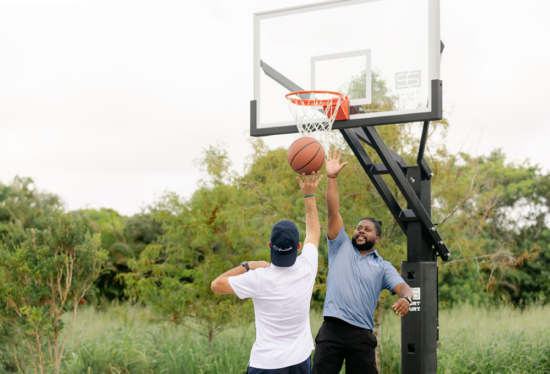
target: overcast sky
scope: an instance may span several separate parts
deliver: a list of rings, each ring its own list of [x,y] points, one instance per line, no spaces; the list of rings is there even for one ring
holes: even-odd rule
[[[252,13],[309,3],[302,0],[165,1],[161,0],[59,1],[0,0],[0,182],[9,183],[16,175],[33,177],[38,187],[60,195],[69,209],[108,207],[125,214],[137,213],[167,189],[189,196],[202,175],[192,161],[205,146],[225,141],[233,162],[237,168],[248,154],[249,103],[252,98]],[[445,45],[441,69],[444,88],[444,106],[451,123],[449,146],[455,150],[462,148],[474,154],[485,154],[496,148],[503,148],[510,160],[522,161],[528,158],[550,171],[550,116],[549,112],[550,66],[550,1],[467,0],[441,0],[441,38]],[[271,147],[288,146],[291,136],[265,138]]]

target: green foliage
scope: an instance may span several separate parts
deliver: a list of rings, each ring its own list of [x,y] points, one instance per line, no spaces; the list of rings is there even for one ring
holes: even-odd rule
[[[111,263],[110,271],[100,276],[96,282],[97,289],[100,295],[110,300],[123,298],[124,284],[116,278],[120,274],[128,272],[127,261],[138,256],[148,244],[152,244],[161,233],[161,224],[155,220],[152,214],[144,212],[130,217],[126,217],[111,209],[101,208],[103,209],[89,209],[72,212],[73,216],[81,218],[88,229],[92,233],[101,235],[102,246],[108,250]]]
[[[61,202],[57,195],[39,191],[35,187],[33,180],[27,177],[22,177],[16,176],[12,182],[7,185],[0,183],[0,236],[5,235],[9,229],[9,225],[18,220],[25,228],[38,227],[42,219],[49,214],[49,210],[61,207]]]
[[[71,213],[76,217],[80,217],[91,232],[100,234],[103,247],[109,251],[110,257],[114,264],[119,264],[124,263],[126,259],[134,256],[134,252],[128,242],[124,234],[125,218],[112,209],[103,208],[98,210],[91,209],[82,210]]]
[[[453,257],[453,261],[443,265],[454,268],[454,272],[444,273],[440,288],[440,298],[451,303],[467,300],[473,303],[487,303],[491,298],[481,290],[489,291],[493,299],[502,299],[519,304],[523,304],[547,300],[547,295],[550,290],[546,271],[550,256],[550,249],[547,230],[550,175],[542,172],[539,166],[532,166],[527,162],[523,164],[505,163],[505,156],[499,151],[494,151],[489,156],[480,158],[478,172],[483,176],[479,191],[467,205],[477,208],[477,216],[487,216],[483,225],[478,227],[472,236],[466,236],[464,240],[478,246],[477,252],[464,253],[460,244],[465,241],[456,241],[460,253]],[[463,159],[469,157],[462,154]]]
[[[251,307],[233,297],[221,296],[213,293],[210,288],[211,281],[224,271],[247,258],[251,260],[251,250],[255,249],[250,240],[256,236],[253,226],[244,224],[235,224],[235,217],[238,217],[242,206],[234,204],[243,198],[246,191],[223,182],[223,172],[218,165],[224,165],[225,153],[213,148],[205,150],[204,163],[210,172],[209,177],[188,202],[173,194],[166,194],[156,207],[155,219],[163,223],[163,234],[158,243],[147,246],[138,259],[128,261],[131,273],[121,275],[128,287],[128,294],[136,300],[140,300],[150,305],[157,315],[180,325],[186,316],[194,317],[195,324],[188,326],[207,336],[211,344],[215,335],[222,331],[230,320],[236,320],[242,310],[244,319],[249,319]]]
[[[59,211],[54,211],[50,216],[42,218],[37,224],[42,229],[26,228],[20,223],[9,226],[0,248],[0,304],[3,321],[10,325],[12,332],[23,341],[28,351],[12,352],[15,356],[19,355],[16,363],[20,370],[27,371],[31,362],[35,372],[44,372],[45,368],[52,368],[58,373],[66,337],[72,331],[69,329],[59,342],[63,326],[60,316],[72,308],[74,322],[79,304],[96,279],[103,271],[108,260],[108,254],[102,249],[99,235],[89,236],[83,223]]]

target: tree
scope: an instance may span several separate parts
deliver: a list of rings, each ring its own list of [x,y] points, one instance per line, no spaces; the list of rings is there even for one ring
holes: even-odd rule
[[[240,217],[242,206],[237,202],[247,198],[237,186],[225,183],[228,167],[226,153],[212,146],[203,151],[203,158],[199,161],[207,173],[207,177],[189,201],[174,194],[166,194],[155,208],[154,218],[162,224],[163,234],[156,243],[148,245],[137,259],[129,261],[130,273],[120,275],[127,285],[128,296],[148,304],[159,317],[168,319],[177,324],[182,324],[206,336],[212,349],[213,338],[227,326],[229,321],[236,322],[239,315],[246,320],[250,320],[250,306],[234,298],[229,298],[214,294],[210,288],[211,281],[224,271],[245,259],[254,260],[253,250],[257,242],[256,233],[249,230],[246,225],[235,224],[235,217]]]
[[[39,191],[31,178],[16,176],[11,183],[7,185],[0,183],[0,235],[4,235],[8,230],[9,225],[16,221],[20,221],[25,228],[37,227],[41,219],[47,215],[52,208],[59,208],[62,206],[60,198],[56,195],[47,192]]]
[[[0,183],[0,237],[7,235],[9,228],[14,222],[18,221],[26,228],[36,227],[43,218],[48,215],[52,208],[59,208],[62,206],[60,198],[57,195],[38,190],[31,178],[17,176],[8,184]],[[15,363],[8,347],[17,342],[10,325],[0,320],[0,360],[5,369],[14,371],[16,370]]]
[[[130,217],[126,217],[121,215],[113,209],[101,208],[80,210],[72,212],[73,216],[81,218],[89,230],[93,234],[97,233],[101,235],[102,246],[109,252],[110,260],[110,271],[100,276],[96,282],[98,293],[109,300],[124,298],[124,284],[117,275],[128,272],[127,260],[137,257],[144,250],[147,245],[154,242],[161,232],[160,223],[156,221],[151,213],[143,212]]]
[[[538,165],[532,165],[527,161],[520,163],[505,163],[505,156],[501,150],[495,150],[488,155],[480,158],[480,167],[486,170],[485,184],[482,193],[494,195],[484,226],[478,230],[482,239],[477,254],[457,257],[445,266],[454,266],[468,277],[454,278],[452,272],[444,275],[444,287],[439,289],[447,301],[454,302],[471,298],[476,287],[486,289],[490,294],[484,294],[486,300],[491,295],[498,299],[503,299],[520,305],[536,301],[545,301],[550,288],[547,278],[550,253],[548,238],[548,208],[550,200],[550,174],[542,172]]]
[[[4,320],[11,324],[13,330],[26,344],[28,356],[23,360],[21,351],[12,350],[19,371],[28,371],[27,363],[32,363],[33,371],[43,373],[50,367],[58,374],[66,340],[73,328],[79,304],[99,275],[103,273],[108,260],[108,254],[101,246],[100,235],[89,235],[82,221],[73,219],[70,214],[66,214],[60,211],[53,211],[50,215],[41,219],[37,225],[42,229],[26,228],[20,222],[9,226],[0,248],[0,305]],[[63,336],[63,323],[60,318],[67,310],[72,310],[71,326]]]

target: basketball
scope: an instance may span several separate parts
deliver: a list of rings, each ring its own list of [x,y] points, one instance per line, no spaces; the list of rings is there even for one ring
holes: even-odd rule
[[[287,153],[287,159],[289,164],[294,171],[299,174],[305,173],[306,175],[310,175],[312,173],[321,169],[325,161],[325,152],[323,147],[317,140],[310,137],[302,137],[293,142],[290,146]]]

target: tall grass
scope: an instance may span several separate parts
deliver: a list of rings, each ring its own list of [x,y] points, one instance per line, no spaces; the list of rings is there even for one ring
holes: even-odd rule
[[[149,312],[142,308],[126,306],[116,306],[99,313],[91,308],[85,309],[80,313],[75,331],[68,342],[63,369],[67,373],[218,373],[229,374],[245,372],[255,333],[253,324],[246,326],[237,326],[224,332],[216,338],[211,352],[207,339],[198,334],[166,322],[151,324]],[[550,307],[533,306],[522,311],[507,307],[487,309],[465,306],[440,312],[441,347],[438,351],[440,373],[550,373]],[[383,320],[382,341],[382,357],[383,373],[400,373],[400,319],[394,315],[387,315]],[[311,313],[312,332],[316,334],[322,322],[322,316],[316,312]]]
[[[91,308],[84,310],[79,316],[79,323],[68,345],[67,359],[63,368],[66,373],[161,373],[172,374],[226,373],[230,374],[243,373],[243,368],[246,369],[249,354],[254,338],[253,325],[230,329],[219,335],[215,341],[211,351],[206,338],[183,327],[174,326],[171,322],[150,323],[151,316],[146,309],[124,306],[110,307],[106,312],[98,313]]]
[[[532,306],[522,310],[506,306],[481,308],[466,305],[452,309],[440,311],[440,335],[441,347],[438,351],[438,373],[535,373],[539,374],[550,373],[550,306]],[[382,345],[381,355],[384,373],[400,373],[400,325],[392,315],[387,315],[383,322]]]

